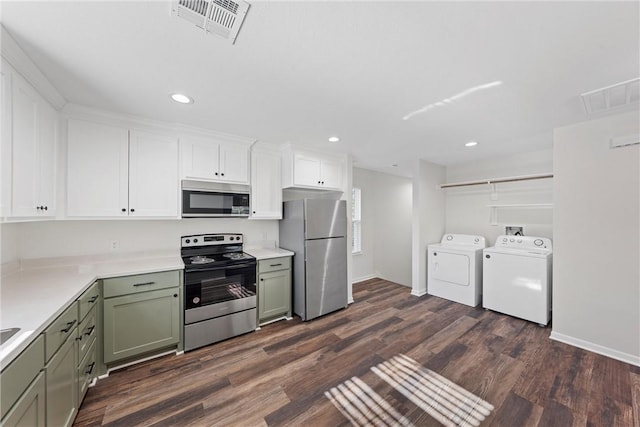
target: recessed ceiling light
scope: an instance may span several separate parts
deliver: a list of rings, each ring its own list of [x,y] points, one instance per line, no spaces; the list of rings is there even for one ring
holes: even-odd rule
[[[466,145],[464,146],[468,147],[472,147],[478,145],[478,142],[474,141],[470,141],[464,144]]]
[[[328,138],[328,141],[333,143],[341,141],[340,140],[340,138],[336,136],[333,136]]]
[[[173,93],[169,95],[174,101],[183,104],[190,104],[194,102],[194,100],[190,97],[186,95],[179,93]]]

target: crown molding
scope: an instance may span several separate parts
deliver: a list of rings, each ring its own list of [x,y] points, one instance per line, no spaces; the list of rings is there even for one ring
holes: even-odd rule
[[[39,93],[41,95],[58,110],[61,110],[68,102],[52,84],[45,75],[26,54],[4,27],[0,24],[1,55],[4,59],[33,86],[34,86]]]

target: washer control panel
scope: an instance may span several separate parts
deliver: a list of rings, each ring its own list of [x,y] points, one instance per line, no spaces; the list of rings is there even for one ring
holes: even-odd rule
[[[526,236],[501,235],[496,240],[495,247],[505,247],[523,249],[523,250],[536,249],[552,250],[552,243],[550,239],[542,237]]]

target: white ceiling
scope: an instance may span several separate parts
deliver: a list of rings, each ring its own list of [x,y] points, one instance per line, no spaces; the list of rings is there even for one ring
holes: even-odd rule
[[[496,156],[552,148],[552,128],[587,119],[579,94],[640,76],[640,2],[335,2],[253,2],[235,45],[171,16],[170,1],[132,2],[21,2],[1,1],[3,25],[69,102],[156,119],[201,127],[275,143],[290,142],[351,152],[357,166],[408,176],[417,157],[447,165]],[[503,84],[472,93],[403,120],[408,114],[477,86],[497,81]],[[173,103],[167,95],[178,90],[195,98],[195,104],[185,106]],[[343,140],[336,145],[326,142],[330,135],[339,135]],[[463,146],[470,139],[480,143],[472,149]]]

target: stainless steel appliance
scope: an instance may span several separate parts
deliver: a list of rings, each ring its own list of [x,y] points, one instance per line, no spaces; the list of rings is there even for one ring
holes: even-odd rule
[[[293,291],[294,313],[307,321],[347,306],[347,242],[346,235],[347,229],[346,202],[342,200],[311,199],[283,202],[283,218],[280,222],[279,246],[295,252],[293,259]]]
[[[256,321],[256,258],[243,252],[243,239],[241,234],[208,234],[181,237],[181,255],[185,265],[184,276],[184,350],[190,350],[255,330],[257,326]]]
[[[246,185],[229,184],[182,180],[182,217],[248,217],[250,213],[250,187]]]

